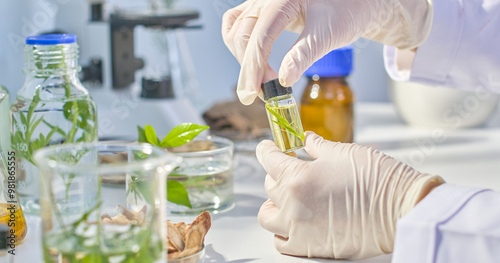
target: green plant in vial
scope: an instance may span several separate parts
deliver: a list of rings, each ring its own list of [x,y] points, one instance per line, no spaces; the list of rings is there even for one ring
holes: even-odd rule
[[[264,98],[266,102],[266,108],[269,121],[275,144],[284,152],[289,152],[300,149],[304,146],[304,133],[297,106],[294,98],[290,95],[292,91],[291,87],[282,87],[277,79],[262,84],[262,89],[264,94]]]

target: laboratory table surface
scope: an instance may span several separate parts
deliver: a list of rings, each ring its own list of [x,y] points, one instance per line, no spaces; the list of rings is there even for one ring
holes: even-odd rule
[[[445,130],[434,128],[418,128],[405,125],[397,115],[391,104],[382,103],[356,104],[356,114],[355,141],[360,144],[369,145],[412,165],[421,171],[440,175],[449,183],[480,187],[485,187],[500,190],[500,115],[498,111],[483,127],[461,130]],[[273,235],[259,226],[257,219],[257,214],[261,205],[267,198],[264,188],[265,173],[255,157],[255,143],[238,144],[235,156],[236,168],[234,174],[235,207],[228,212],[212,215],[212,226],[205,240],[206,252],[206,262],[230,262],[235,263],[256,262],[344,262],[322,259],[312,259],[282,255],[275,250],[273,243]],[[40,217],[28,216],[28,234],[24,242],[16,248],[15,262],[37,263],[41,261]],[[391,262],[391,255],[384,255],[359,262]],[[190,221],[195,217],[177,217],[169,217],[173,222]],[[299,157],[304,154],[299,152]]]

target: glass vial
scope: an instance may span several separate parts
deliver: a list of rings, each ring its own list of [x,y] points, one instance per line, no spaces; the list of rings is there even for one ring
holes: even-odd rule
[[[307,85],[302,96],[301,103],[300,112],[303,118],[303,123],[304,129],[313,131],[328,140],[348,143],[353,142],[354,130],[354,112],[353,108],[354,96],[350,88],[346,79],[352,70],[352,47],[348,46],[330,52],[311,66],[305,73],[308,79]]]
[[[262,89],[269,122],[275,143],[282,151],[286,153],[303,148],[304,144],[304,129],[303,131],[301,120],[295,99],[291,95],[292,91],[292,87],[282,87],[278,79],[275,79],[262,84]]]
[[[97,140],[97,116],[95,104],[78,78],[78,73],[81,68],[78,64],[78,48],[75,35],[57,34],[30,37],[26,38],[25,55],[26,62],[24,71],[26,75],[25,83],[16,96],[16,100],[11,108],[11,124],[12,146],[16,153],[17,163],[16,172],[17,176],[16,181],[21,204],[26,213],[38,214],[40,205],[40,176],[33,157],[35,151],[49,145],[82,142],[93,142]],[[72,188],[76,183],[69,179],[64,186],[67,190],[67,199],[71,198]]]

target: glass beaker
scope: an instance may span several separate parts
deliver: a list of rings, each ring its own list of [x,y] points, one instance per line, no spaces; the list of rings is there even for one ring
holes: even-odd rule
[[[10,229],[10,234],[7,238],[7,242],[9,245],[18,244],[24,239],[27,233],[27,226],[24,214],[19,202],[15,185],[15,172],[14,165],[16,161],[15,153],[11,151],[5,155],[0,151],[0,220],[0,224],[6,224]]]
[[[43,35],[26,38],[25,55],[26,62],[24,71],[26,75],[25,82],[21,90],[17,93],[16,100],[11,108],[11,125],[12,147],[18,158],[16,170],[17,174],[16,184],[21,204],[25,212],[35,214],[39,213],[39,173],[33,159],[33,152],[48,145],[79,142],[93,142],[97,140],[97,116],[95,104],[87,91],[80,82],[78,75],[80,68],[78,64],[78,48],[75,35]]]
[[[10,125],[9,115],[10,103],[10,95],[8,91],[4,86],[0,85],[0,115],[1,113],[0,120],[0,149],[4,155],[11,150]]]
[[[168,214],[197,214],[206,211],[214,213],[218,213],[227,211],[234,207],[233,175],[234,167],[234,163],[233,156],[234,146],[233,142],[225,138],[213,136],[209,136],[205,139],[199,138],[183,146],[170,149],[174,150],[176,155],[181,156],[183,160],[181,164],[168,176],[168,180],[176,181],[182,184],[186,188],[192,208],[168,202]]]
[[[166,205],[166,176],[180,162],[181,158],[148,144],[114,143],[93,143],[53,146],[38,151],[35,155],[35,159],[40,168],[43,177],[41,206],[43,251],[45,262],[137,262],[146,263],[166,262],[166,252],[164,248],[166,237],[165,221]],[[125,174],[127,185],[103,185],[101,181]],[[111,163],[104,160],[114,159]]]
[[[15,167],[16,161],[16,153],[10,150],[9,114],[9,109],[10,103],[8,91],[2,86],[0,86],[0,224],[3,224],[9,227],[9,234],[6,241],[9,246],[22,241],[27,233],[27,226],[23,211],[20,206],[15,185],[16,172]]]

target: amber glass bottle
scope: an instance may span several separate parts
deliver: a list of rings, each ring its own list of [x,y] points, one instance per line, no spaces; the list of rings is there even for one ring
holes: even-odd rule
[[[330,52],[311,66],[305,73],[308,78],[308,82],[301,99],[300,113],[304,130],[313,131],[326,139],[333,141],[346,142],[352,142],[354,133],[353,130],[354,119],[353,112],[353,106],[354,96],[348,84],[346,78],[352,70],[352,47],[348,46]]]

